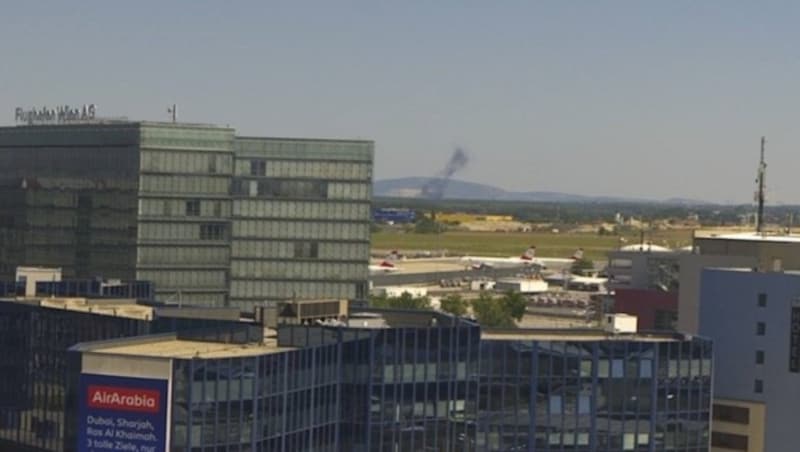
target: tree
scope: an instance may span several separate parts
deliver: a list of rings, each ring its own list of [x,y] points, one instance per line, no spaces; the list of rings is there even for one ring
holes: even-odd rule
[[[439,233],[443,231],[443,228],[441,224],[430,218],[422,216],[415,224],[414,227],[414,233]]]
[[[388,297],[385,295],[371,297],[371,303],[370,301],[371,307],[397,309],[422,310],[432,310],[432,306],[429,297],[413,297],[409,292],[404,292],[398,297]]]
[[[441,310],[452,314],[456,316],[462,316],[466,314],[468,308],[468,304],[460,295],[456,294],[452,294],[445,297],[441,300]]]
[[[472,301],[472,306],[473,312],[478,321],[482,326],[500,328],[507,328],[516,326],[509,312],[504,308],[505,304],[496,299],[491,295],[487,293],[481,293],[478,299]]]
[[[594,270],[594,265],[593,261],[589,259],[582,258],[574,261],[572,265],[570,270],[572,274],[576,274],[580,275],[587,271],[591,271]]]
[[[527,301],[521,293],[508,290],[500,300],[503,310],[512,318],[518,321],[522,319],[526,311]]]

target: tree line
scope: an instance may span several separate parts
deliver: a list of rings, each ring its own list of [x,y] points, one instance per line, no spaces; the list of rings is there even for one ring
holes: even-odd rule
[[[527,301],[523,295],[516,292],[509,291],[499,296],[484,291],[475,300],[467,300],[457,294],[450,294],[440,300],[440,310],[460,317],[471,315],[483,326],[497,328],[511,328],[516,326],[515,322],[521,320],[525,313]],[[434,308],[429,297],[415,297],[405,291],[398,297],[388,297],[384,295],[371,297],[371,307],[382,308],[420,310],[433,310]]]

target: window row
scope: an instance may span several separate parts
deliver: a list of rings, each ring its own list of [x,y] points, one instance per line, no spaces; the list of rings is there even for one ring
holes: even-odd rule
[[[249,241],[235,240],[232,244],[232,255],[236,257],[257,258],[275,258],[286,259],[304,257],[297,253],[297,243],[303,242],[289,241]],[[317,246],[317,254],[312,257],[329,260],[360,260],[367,261],[369,257],[369,244],[363,243],[319,242],[315,242]]]
[[[232,188],[232,194],[240,196],[274,198],[313,199],[354,200],[369,200],[371,195],[370,183],[348,182],[333,182],[318,180],[272,180],[265,179],[259,180],[239,178],[234,178]]]
[[[179,193],[208,194],[229,195],[229,178],[224,177],[202,176],[174,176],[142,175],[140,178],[140,191],[144,193],[163,193],[168,194]]]
[[[237,137],[235,141],[237,156],[243,155],[254,156],[258,158],[269,157],[273,159],[303,159],[310,160],[315,159],[349,161],[363,161],[371,158],[374,146],[373,142],[361,141],[314,139],[270,138],[247,138]]]
[[[321,280],[347,280],[366,279],[368,275],[366,263],[359,264],[317,262],[255,261],[234,261],[231,266],[232,270],[232,277],[245,278],[266,278],[271,279],[276,278]]]
[[[348,162],[312,161],[258,159],[236,159],[236,175],[250,176],[312,178],[342,180],[346,179],[357,180],[370,180],[372,176],[371,171],[371,165],[367,163]]]
[[[171,216],[175,217],[196,216],[205,217],[228,218],[231,212],[231,206],[230,201],[225,200],[175,199],[140,199],[139,204],[139,215],[148,216]]]
[[[327,198],[328,190],[328,182],[320,180],[279,180],[271,179],[253,180],[235,178],[233,182],[232,192],[234,195],[255,197],[278,198],[309,199],[323,199]]]
[[[241,220],[233,222],[233,236],[239,238],[255,237],[266,238],[290,238],[332,240],[369,240],[369,225],[362,223],[346,223],[298,221],[273,221]]]
[[[140,146],[143,148],[161,148],[165,147],[199,149],[230,149],[234,136],[234,132],[232,129],[220,128],[190,128],[148,125],[140,127]]]
[[[145,171],[175,173],[190,173],[201,174],[210,173],[231,174],[233,158],[232,154],[200,152],[164,151],[144,150],[141,153],[141,170]]]
[[[168,265],[180,264],[183,265],[202,265],[206,264],[215,265],[228,265],[229,253],[228,248],[224,247],[140,247],[138,250],[138,258],[137,263],[143,265],[163,264]]]
[[[36,190],[26,192],[26,204],[31,207],[35,206],[48,210],[53,207],[70,208],[89,206],[94,210],[105,208],[112,209],[116,211],[135,205],[136,199],[136,192],[121,193],[116,191],[112,192],[94,192],[90,194],[84,194],[80,192],[51,190]]]
[[[254,217],[305,219],[324,219],[370,221],[370,206],[365,203],[318,202],[306,201],[235,200],[233,206],[233,214],[237,216]]]
[[[23,176],[37,174],[37,181],[47,180],[54,181],[55,176],[63,182],[81,181],[85,183],[91,183],[91,179],[103,175],[102,179],[114,184],[124,179],[135,179],[138,165],[138,157],[134,149],[126,145],[118,147],[111,145],[100,147],[83,147],[79,145],[63,146],[75,141],[65,137],[58,147],[34,147],[26,146],[21,148],[5,147],[0,156],[0,168],[4,169],[4,176]]]
[[[113,229],[125,230],[133,225],[132,218],[122,215],[104,215],[97,213],[85,216],[73,211],[51,211],[46,213],[40,212],[28,215],[27,220],[27,225],[31,227],[64,228],[77,228],[82,230]]]
[[[154,282],[156,289],[174,289],[181,288],[185,289],[204,288],[226,288],[226,282],[225,271],[201,270],[159,270],[155,271],[145,270],[137,271],[137,279]]]
[[[298,281],[254,281],[232,280],[231,285],[231,305],[249,309],[252,309],[252,300],[241,300],[237,302],[234,298],[256,298],[264,300],[287,299],[295,298],[302,299],[346,298],[351,299],[356,297],[355,283],[320,282]]]
[[[141,223],[138,230],[138,236],[139,240],[148,241],[163,241],[178,242],[204,240],[215,241],[223,241],[228,239],[228,225],[224,223]]]

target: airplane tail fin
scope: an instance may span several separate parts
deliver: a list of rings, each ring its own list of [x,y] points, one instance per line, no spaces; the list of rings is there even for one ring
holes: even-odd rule
[[[521,256],[522,259],[527,260],[532,260],[535,256],[536,250],[536,246],[532,245],[528,247],[528,248]]]
[[[578,248],[574,253],[572,257],[573,260],[582,260],[584,256],[584,252],[583,248]]]

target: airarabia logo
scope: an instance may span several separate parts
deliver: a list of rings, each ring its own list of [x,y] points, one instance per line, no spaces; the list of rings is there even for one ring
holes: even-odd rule
[[[92,408],[122,411],[158,413],[159,409],[160,392],[156,390],[137,388],[114,387],[108,386],[89,385],[88,390],[88,406]]]

